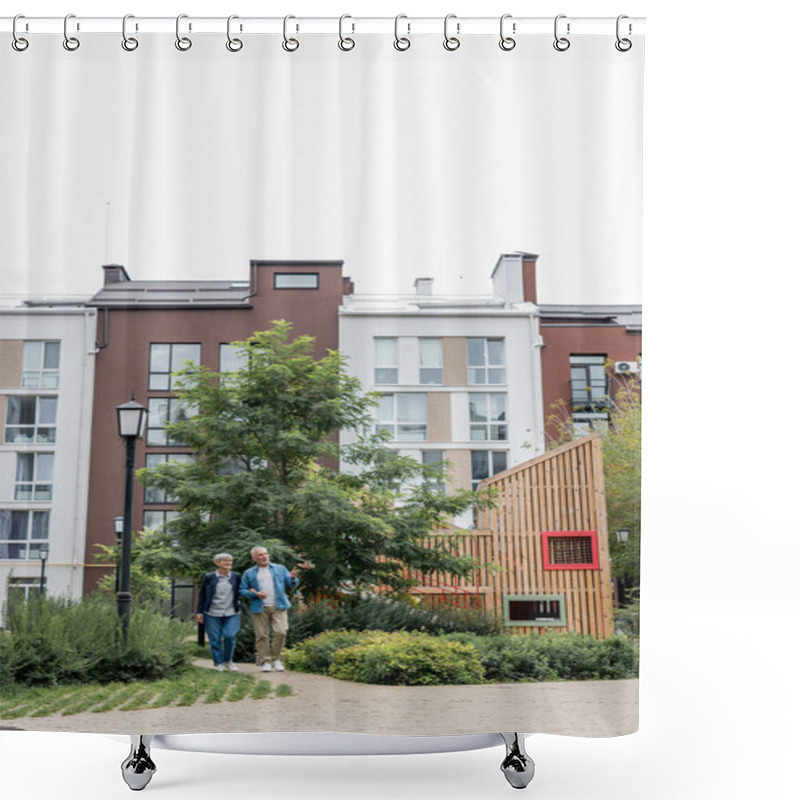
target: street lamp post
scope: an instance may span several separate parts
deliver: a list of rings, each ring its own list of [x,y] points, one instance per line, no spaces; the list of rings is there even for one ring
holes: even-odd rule
[[[49,542],[41,542],[39,545],[39,556],[41,560],[41,567],[39,591],[40,596],[44,596],[45,576],[45,571],[46,563],[49,553]]]
[[[124,528],[124,517],[120,515],[113,518],[114,528],[116,538],[117,556],[115,566],[115,592],[118,593],[120,589],[120,550],[122,542],[122,536]]]
[[[125,440],[126,451],[125,470],[124,507],[122,534],[122,550],[118,580],[117,603],[118,611],[122,624],[122,638],[126,640],[130,623],[131,605],[130,578],[131,572],[132,538],[132,515],[134,472],[134,461],[136,441],[143,434],[147,412],[146,408],[134,400],[132,395],[132,400],[117,407],[118,435]]]

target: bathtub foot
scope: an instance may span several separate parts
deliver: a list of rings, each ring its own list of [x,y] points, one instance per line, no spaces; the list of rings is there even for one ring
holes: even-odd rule
[[[524,745],[524,736],[518,733],[501,733],[506,745],[507,754],[500,767],[507,780],[512,787],[518,789],[524,789],[534,777],[535,767],[534,763],[530,756],[526,753]]]
[[[132,790],[139,791],[147,786],[156,770],[156,766],[150,756],[150,744],[154,735],[130,735],[131,743],[131,750],[129,755],[121,765],[123,779]]]

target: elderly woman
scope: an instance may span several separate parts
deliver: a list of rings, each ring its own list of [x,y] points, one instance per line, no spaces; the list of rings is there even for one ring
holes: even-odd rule
[[[239,599],[241,575],[232,571],[233,557],[227,553],[218,553],[213,559],[217,569],[204,575],[199,589],[196,618],[198,622],[203,622],[207,633],[215,669],[219,671],[239,671],[232,659],[235,645],[235,639],[240,626],[240,616]]]

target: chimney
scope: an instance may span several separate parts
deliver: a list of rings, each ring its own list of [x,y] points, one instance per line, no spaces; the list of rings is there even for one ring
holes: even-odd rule
[[[131,281],[123,265],[115,264],[102,265],[104,272],[104,280],[103,285],[106,286],[106,285]]]
[[[342,279],[342,295],[345,296],[350,295],[354,293],[354,283],[350,277],[344,276]]]
[[[420,278],[415,279],[414,285],[417,296],[428,296],[432,295],[433,278],[424,278],[420,277]]]
[[[493,294],[508,303],[515,303],[528,302],[536,304],[537,300],[536,281],[536,266],[538,255],[529,253],[517,252],[500,256],[492,274]]]

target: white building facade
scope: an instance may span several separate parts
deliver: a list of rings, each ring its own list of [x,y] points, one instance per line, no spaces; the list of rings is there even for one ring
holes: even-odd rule
[[[74,306],[0,308],[0,417],[3,427],[0,443],[0,607],[40,590],[43,565],[47,595],[79,599],[82,595],[94,370],[96,309]]]
[[[537,306],[523,300],[523,259],[537,259],[525,253],[501,256],[492,276],[493,295],[451,296],[433,294],[432,280],[420,278],[415,282],[416,294],[407,296],[349,295],[340,309],[340,351],[348,358],[348,371],[360,380],[365,390],[381,393],[375,426],[390,433],[390,447],[426,463],[449,462],[452,468],[448,488],[474,488],[483,479],[545,452],[539,319]],[[353,438],[343,433],[342,444],[348,444]],[[468,524],[467,518],[456,523]]]

